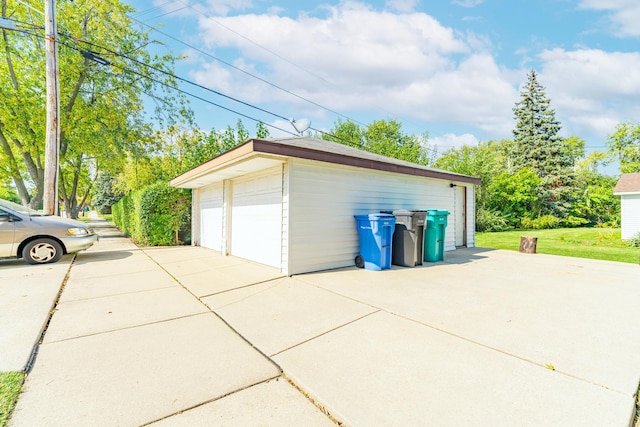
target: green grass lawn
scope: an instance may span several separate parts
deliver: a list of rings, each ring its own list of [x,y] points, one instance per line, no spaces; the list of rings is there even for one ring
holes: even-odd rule
[[[487,248],[513,250],[519,250],[521,236],[537,237],[537,249],[538,253],[614,261],[633,263],[640,263],[640,248],[629,247],[620,237],[620,229],[592,228],[568,228],[564,229],[534,230],[521,230],[485,233],[477,233],[475,246]]]
[[[0,427],[3,427],[7,424],[9,415],[13,409],[21,389],[24,378],[24,374],[21,372],[0,372]]]

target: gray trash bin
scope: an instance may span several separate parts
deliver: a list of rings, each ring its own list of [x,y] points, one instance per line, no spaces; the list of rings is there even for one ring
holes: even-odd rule
[[[427,212],[416,210],[396,210],[394,211],[385,211],[385,213],[391,213],[396,217],[396,221],[393,239],[392,264],[401,266],[412,267],[423,264],[424,238],[424,230]]]

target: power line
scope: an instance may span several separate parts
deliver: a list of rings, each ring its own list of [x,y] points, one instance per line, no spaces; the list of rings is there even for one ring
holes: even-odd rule
[[[256,122],[264,123],[262,124],[289,134],[295,136],[296,134],[280,127],[266,123],[261,120],[242,113],[221,105],[197,95],[191,93],[150,76],[123,66],[121,66],[112,62],[109,65],[131,74],[147,79],[163,86],[204,102],[232,113]],[[63,42],[60,42],[61,45],[81,53],[83,52],[83,50]]]
[[[185,7],[190,9],[201,15],[207,19],[213,22],[219,26],[243,39],[276,57],[293,66],[325,82],[325,83],[332,84],[323,77],[297,64],[286,58],[274,51],[266,47],[244,35],[225,25],[220,22],[212,17],[199,10],[195,8],[191,5],[181,0],[177,0],[181,3],[185,5]]]
[[[84,43],[97,48],[102,49],[110,53],[132,61],[140,65],[144,66],[171,77],[210,92],[226,98],[262,112],[266,113],[289,122],[289,119],[283,116],[253,105],[209,88],[200,84],[178,76],[174,74],[125,55],[99,45],[79,39],[73,38],[74,41]],[[343,142],[353,144],[359,141],[351,141],[325,131],[311,127],[309,129],[313,130],[321,134]],[[434,150],[428,147],[422,147],[427,151],[437,154],[437,150]],[[99,58],[88,58],[101,63],[100,60],[105,61],[98,57]],[[86,54],[85,51],[81,51],[86,58],[93,53]],[[286,132],[294,135],[291,132]],[[188,94],[191,96],[196,96],[194,95]],[[229,111],[234,111],[232,110],[226,109]],[[276,129],[283,130],[281,128]]]
[[[186,91],[148,75],[117,64],[100,57],[97,52],[92,51],[88,51],[61,41],[58,41],[61,45],[78,52],[84,57],[93,61],[101,65],[110,65],[131,74],[144,78],[188,96],[253,121],[262,123],[267,126],[293,136],[298,136],[298,134],[271,124],[269,124],[261,120],[221,105],[197,95]],[[72,40],[76,44],[83,43],[102,50],[110,54],[133,62],[139,65],[150,69],[218,95],[265,113],[289,122],[289,119],[283,116],[261,108],[227,95],[186,79],[164,70],[108,48],[72,36],[64,33],[59,34]],[[358,146],[360,141],[354,141],[346,139],[331,133],[312,127],[308,128],[320,134],[321,134],[350,145],[357,144]],[[35,33],[24,30],[20,30],[21,33],[42,37]],[[422,146],[425,151],[436,153],[438,151]]]
[[[207,87],[203,85],[176,75],[173,73],[169,72],[126,55],[114,51],[109,49],[84,40],[74,38],[74,41],[84,43],[97,48],[102,49],[111,54],[116,55],[129,60],[135,63],[149,68],[156,71],[164,74],[170,77],[197,87],[204,90],[215,94],[241,104],[284,120],[289,122],[288,118],[276,113],[267,110],[218,91]]]
[[[353,122],[366,126],[366,125],[343,114],[322,105],[282,87],[263,78],[255,75],[224,60],[213,55],[193,45],[183,41],[175,37],[152,26],[133,18],[130,19],[148,28],[189,48],[225,65],[262,82],[272,87],[317,107]]]

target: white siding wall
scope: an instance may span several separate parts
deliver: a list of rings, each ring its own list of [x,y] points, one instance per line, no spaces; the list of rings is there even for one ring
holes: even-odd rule
[[[290,235],[289,224],[289,177],[290,179],[289,170],[289,163],[284,163],[282,167],[282,226],[281,255],[282,259],[281,266],[281,270],[284,274],[288,274],[289,260],[289,247],[288,240]]]
[[[359,241],[353,216],[359,214],[376,213],[382,210],[405,209],[441,209],[454,212],[455,194],[448,181],[444,181],[357,168],[296,159],[291,159],[289,163],[289,211],[291,220],[288,227],[290,233],[288,274],[293,274],[352,265],[359,248]],[[451,214],[446,234],[445,250],[455,250],[455,217]],[[468,241],[473,242],[472,236]]]
[[[455,246],[462,246],[466,244],[465,227],[465,196],[466,196],[465,192],[466,188],[462,185],[458,185],[454,187],[455,197],[455,211],[450,216],[450,220],[455,222]]]
[[[635,194],[631,195],[621,195],[621,235],[622,239],[630,239],[635,236],[636,233],[640,232],[640,194]]]
[[[475,247],[475,223],[476,219],[475,212],[476,211],[475,206],[476,199],[475,198],[475,187],[472,185],[467,185],[467,216],[466,214],[467,221],[467,247],[470,248]]]

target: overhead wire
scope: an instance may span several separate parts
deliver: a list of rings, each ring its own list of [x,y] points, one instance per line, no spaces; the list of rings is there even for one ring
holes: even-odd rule
[[[98,45],[81,39],[73,38],[75,42],[80,42],[103,50],[111,54],[116,55],[129,60],[139,65],[141,65],[166,75],[177,80],[184,82],[233,101],[284,120],[289,122],[289,119],[281,115],[262,108],[236,98],[205,86],[196,82],[190,80],[176,75],[175,74],[128,56]]]
[[[230,32],[254,45],[290,65],[314,77],[331,86],[336,87],[335,83],[328,80],[314,72],[294,62],[250,38],[228,26],[225,25],[218,20],[199,10],[183,0],[177,0],[188,8],[199,14],[208,20]],[[397,115],[383,108],[377,107],[376,108],[392,116],[397,116]],[[365,124],[346,116],[341,116],[359,124],[363,126],[367,126]],[[328,110],[335,114],[339,113],[329,110]]]
[[[78,52],[84,57],[93,61],[101,65],[108,65],[119,69],[125,72],[144,78],[188,96],[252,121],[261,123],[271,128],[293,136],[299,136],[299,134],[248,115],[219,104],[148,75],[117,64],[111,61],[105,60],[98,55],[104,52],[89,51],[62,41],[58,40],[60,45]],[[289,119],[281,115],[251,104],[176,75],[175,74],[100,45],[77,38],[59,31],[59,35],[73,40],[75,44],[82,43],[102,50],[110,54],[133,62],[139,65],[192,85],[204,90],[257,110],[289,122]],[[352,141],[331,133],[310,126],[309,129],[338,141],[352,145],[358,145],[361,141]],[[45,37],[32,31],[21,29],[16,29],[15,31],[28,35],[44,38]],[[31,25],[32,29],[42,29],[41,26]],[[432,151],[427,147],[423,147],[428,151]]]
[[[305,97],[297,94],[292,91],[278,85],[252,73],[234,65],[222,59],[191,44],[177,38],[167,33],[141,21],[134,18],[130,18],[134,21],[147,28],[181,44],[222,64],[262,82],[276,89],[284,92],[296,98],[336,115],[364,126],[366,125],[343,114],[320,104]]]

